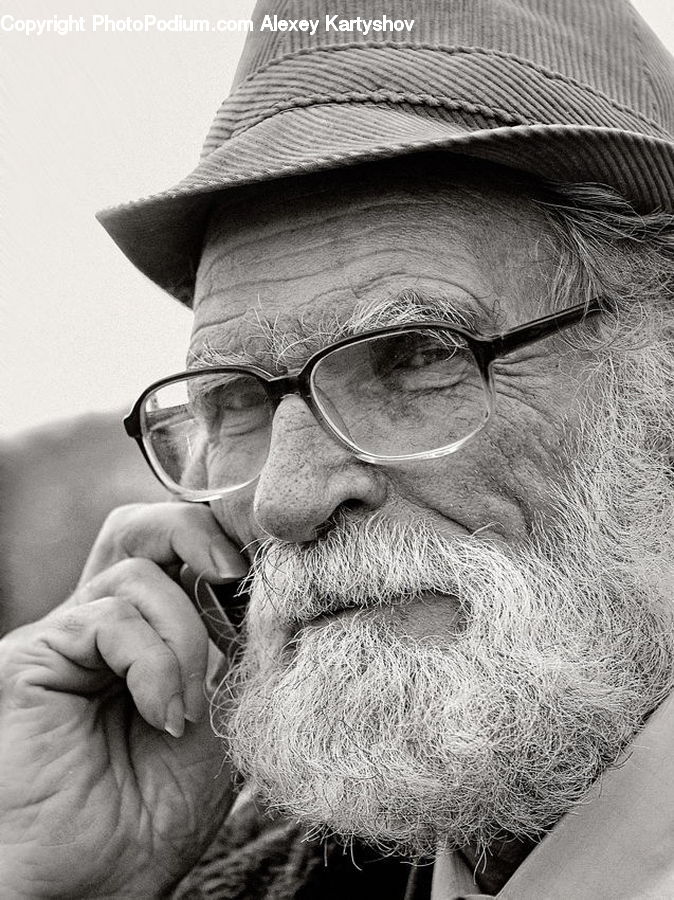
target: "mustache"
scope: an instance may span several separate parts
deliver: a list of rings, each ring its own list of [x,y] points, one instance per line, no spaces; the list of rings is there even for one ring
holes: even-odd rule
[[[485,569],[512,572],[512,560],[506,547],[482,536],[444,536],[422,519],[395,521],[382,515],[373,515],[366,519],[342,514],[326,535],[310,544],[300,545],[270,539],[261,546],[250,573],[251,605],[286,628],[295,629],[320,616],[334,614],[343,610],[406,605],[431,594],[453,596],[462,604],[462,598],[471,593],[467,584],[484,578]]]

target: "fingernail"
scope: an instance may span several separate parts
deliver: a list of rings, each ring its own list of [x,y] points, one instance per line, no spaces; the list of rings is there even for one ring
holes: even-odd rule
[[[185,726],[185,711],[183,701],[180,694],[176,693],[170,699],[167,707],[165,724],[164,727],[165,731],[175,738],[179,738],[183,735]]]
[[[210,550],[211,559],[212,558],[219,576],[224,579],[235,579],[244,577],[247,573],[248,569],[244,560],[234,549],[228,550],[217,544],[212,544]]]
[[[185,719],[192,723],[197,723],[201,721],[204,712],[205,700],[202,680],[199,676],[199,673],[191,673],[188,677],[185,687],[184,694]]]

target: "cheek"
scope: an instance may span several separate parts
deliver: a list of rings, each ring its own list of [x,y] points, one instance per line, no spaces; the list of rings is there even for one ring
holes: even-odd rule
[[[479,530],[510,542],[526,539],[535,523],[554,515],[552,480],[558,480],[568,461],[564,446],[570,427],[563,410],[553,418],[526,404],[524,396],[498,398],[496,416],[477,438],[457,453],[440,459],[424,462],[390,473],[398,496],[408,499],[426,511],[431,510],[472,533]]]
[[[403,505],[417,507],[421,517],[428,518],[429,514],[440,517],[437,523],[439,530],[449,536],[458,533],[473,533],[479,530],[506,540],[521,537],[525,532],[525,525],[519,505],[504,490],[499,472],[500,466],[494,458],[494,447],[483,435],[457,454],[436,460],[419,463],[392,476],[393,489]]]
[[[575,438],[578,433],[585,393],[582,379],[574,372],[564,371],[558,366],[557,378],[552,379],[547,372],[541,377],[497,379],[499,413],[497,426],[491,435],[496,456],[502,461],[500,483],[508,495],[516,499],[523,509],[529,521],[554,515],[555,504],[553,496],[556,486],[561,483],[575,457]]]

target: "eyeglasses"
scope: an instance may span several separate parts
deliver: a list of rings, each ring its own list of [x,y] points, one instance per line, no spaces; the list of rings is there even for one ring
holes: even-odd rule
[[[227,366],[196,369],[161,379],[145,389],[124,421],[128,435],[135,439],[155,475],[168,489],[188,501],[211,501],[256,481],[268,457],[274,414],[283,397],[296,394],[305,402],[319,424],[334,440],[368,463],[385,464],[431,459],[456,452],[474,439],[494,414],[495,392],[491,364],[517,349],[572,326],[602,311],[601,303],[597,299],[536,320],[499,335],[479,336],[439,321],[387,327],[340,340],[314,354],[297,373],[272,376],[255,366]]]

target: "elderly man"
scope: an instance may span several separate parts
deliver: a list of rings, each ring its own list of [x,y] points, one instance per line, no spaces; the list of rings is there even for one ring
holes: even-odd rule
[[[674,72],[672,61],[626,1],[536,0],[396,3],[388,17],[415,20],[411,31],[333,30],[321,1],[261,7],[295,24],[283,31],[256,30],[246,48],[233,93],[220,109],[199,168],[175,190],[101,215],[107,229],[141,270],[195,310],[188,371],[159,381],[142,394],[126,422],[158,478],[185,502],[123,508],[107,520],[73,596],[47,617],[5,636],[0,650],[0,872],[4,897],[395,897],[422,900],[496,895],[516,899],[674,897],[673,715],[669,694],[674,674],[673,434]],[[210,611],[201,619],[180,565],[217,586],[242,578],[248,605],[239,637]],[[204,682],[212,692],[211,721],[205,714]],[[359,17],[378,18],[367,2]]]

